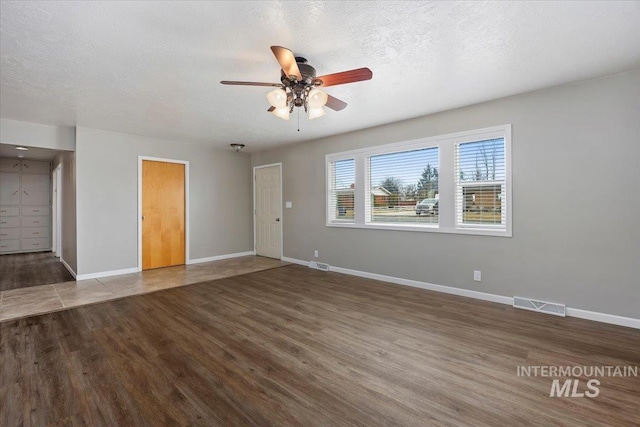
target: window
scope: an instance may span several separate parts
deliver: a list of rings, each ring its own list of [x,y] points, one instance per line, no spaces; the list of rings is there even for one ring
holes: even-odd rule
[[[327,226],[489,235],[511,237],[511,167],[510,163],[511,135],[510,124],[496,127],[384,145],[327,155]]]
[[[368,157],[368,188],[370,188],[369,201],[367,208],[367,222],[379,223],[426,225],[438,223],[438,147],[424,149],[387,153]]]
[[[330,221],[348,223],[354,221],[355,203],[354,204],[355,186],[355,163],[354,159],[344,159],[342,160],[336,160],[329,163],[329,207],[328,212]]]
[[[487,226],[503,228],[506,222],[505,171],[505,147],[504,138],[497,138],[488,140],[456,144],[456,226]]]

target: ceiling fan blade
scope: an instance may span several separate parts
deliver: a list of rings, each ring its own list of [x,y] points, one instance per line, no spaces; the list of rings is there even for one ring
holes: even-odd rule
[[[272,106],[266,111],[271,112],[272,112],[277,108]]]
[[[336,111],[340,111],[347,107],[347,103],[334,97],[330,95],[328,95],[327,104],[326,102],[325,106],[332,109]]]
[[[315,81],[322,81],[321,87],[324,87],[338,85],[356,82],[360,81],[369,80],[372,78],[372,71],[366,67],[342,72],[316,77]]]
[[[295,76],[298,80],[302,80],[302,76],[299,69],[294,55],[292,51],[286,48],[278,46],[271,46],[271,49],[279,63],[284,73],[288,76]]]
[[[279,83],[267,83],[255,82],[233,81],[222,81],[219,83],[226,85],[233,85],[254,86],[260,86],[279,87],[283,87],[283,85]]]

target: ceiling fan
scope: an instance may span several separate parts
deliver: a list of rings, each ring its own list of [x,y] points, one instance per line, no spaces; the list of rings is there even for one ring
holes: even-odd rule
[[[278,46],[270,47],[281,67],[281,83],[271,83],[232,81],[220,81],[221,84],[230,85],[253,86],[265,86],[278,88],[267,94],[267,98],[271,106],[268,111],[280,118],[288,120],[295,107],[303,107],[310,120],[327,114],[323,106],[339,111],[347,107],[346,103],[320,90],[320,88],[368,80],[372,79],[372,71],[366,67],[317,77],[315,68],[307,64],[307,60],[302,57],[296,57],[291,50]]]

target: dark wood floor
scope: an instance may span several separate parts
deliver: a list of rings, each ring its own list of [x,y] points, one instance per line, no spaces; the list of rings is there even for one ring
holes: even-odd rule
[[[518,365],[640,365],[640,331],[572,318],[559,318],[515,309],[511,307],[294,266],[284,267],[0,324],[0,425],[103,425],[107,426],[166,425],[364,425],[463,425],[486,426],[560,425],[632,425],[639,420],[640,378],[601,378],[600,396],[593,398],[549,398],[551,379],[516,376]]]
[[[68,271],[51,252],[16,254],[0,255],[0,291],[4,291],[21,288],[50,284],[61,283],[74,280]]]

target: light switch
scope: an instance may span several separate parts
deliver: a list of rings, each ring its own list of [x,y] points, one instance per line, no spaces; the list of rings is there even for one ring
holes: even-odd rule
[[[292,208],[292,202],[290,201],[286,201],[285,204],[285,208]]]

